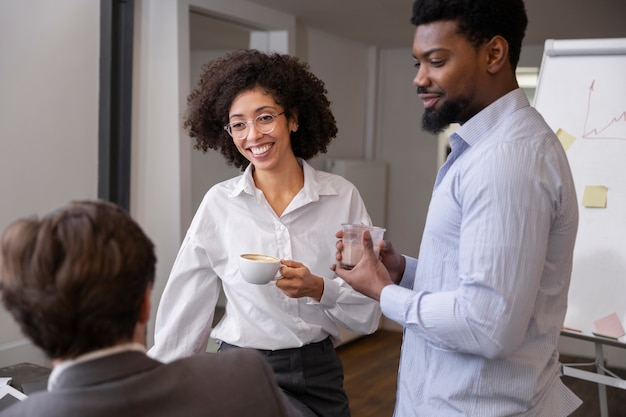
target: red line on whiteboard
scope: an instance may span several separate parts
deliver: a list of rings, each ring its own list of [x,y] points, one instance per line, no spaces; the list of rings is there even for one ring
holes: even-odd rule
[[[612,126],[616,124],[621,122],[626,124],[626,111],[623,112],[616,117],[612,117],[608,123],[603,127],[595,127],[588,130],[587,125],[592,106],[592,95],[595,90],[595,80],[593,80],[589,88],[587,107],[586,115],[585,120],[582,137],[586,139],[611,139],[626,140],[626,137],[605,137],[601,136],[603,132]]]

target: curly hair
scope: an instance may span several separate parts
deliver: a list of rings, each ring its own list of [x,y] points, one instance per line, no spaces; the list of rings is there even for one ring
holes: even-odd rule
[[[138,320],[146,290],[154,281],[156,258],[153,244],[134,220],[119,206],[102,201],[75,202],[40,219],[28,218],[16,220],[7,227],[1,238],[0,288],[3,303],[27,336],[52,359],[72,358],[95,350],[112,346],[122,341],[131,340]]]
[[[523,39],[528,21],[523,0],[416,0],[413,5],[413,11],[411,23],[417,26],[433,22],[447,20],[458,20],[459,33],[463,34],[474,45],[478,47],[497,35],[504,37],[509,45],[509,61],[514,71],[519,61]]]
[[[228,163],[244,170],[249,162],[237,149],[232,139],[224,129],[228,121],[231,104],[238,94],[259,87],[271,94],[275,101],[284,108],[286,117],[298,116],[298,131],[291,133],[291,144],[295,156],[307,160],[318,154],[327,152],[327,146],[337,133],[336,122],[330,108],[331,103],[326,96],[327,91],[323,82],[310,72],[308,64],[302,62],[295,57],[276,53],[268,54],[255,50],[242,49],[225,55],[203,66],[201,77],[197,86],[188,97],[188,106],[183,125],[190,137],[195,138],[194,148],[205,152],[209,149],[219,150]]]

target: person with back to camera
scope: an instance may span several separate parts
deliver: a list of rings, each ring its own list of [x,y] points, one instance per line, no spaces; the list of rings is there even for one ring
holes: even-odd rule
[[[341,177],[314,169],[305,161],[326,150],[337,130],[323,82],[310,72],[307,65],[288,55],[268,54],[253,50],[241,50],[226,55],[205,66],[197,87],[190,95],[184,125],[199,150],[218,149],[229,163],[244,170],[242,175],[213,186],[207,193],[199,207],[182,244],[160,302],[156,321],[155,344],[148,353],[154,357],[169,360],[206,350],[209,335],[220,343],[220,352],[240,347],[257,349],[263,353],[273,368],[281,388],[305,416],[340,417],[351,415],[343,385],[343,368],[334,348],[340,339],[338,324],[363,334],[376,331],[380,315],[378,303],[356,292],[328,268],[335,255],[334,231],[343,223],[372,223],[356,187]],[[237,258],[244,253],[259,253],[280,258],[282,278],[265,285],[255,285],[244,281],[238,269]],[[227,299],[225,315],[212,331],[212,322],[221,286]]]
[[[379,301],[384,315],[404,326],[404,332],[394,416],[566,417],[582,403],[562,382],[557,343],[565,315],[578,219],[577,198],[564,148],[538,112],[532,108],[514,77],[527,21],[523,0],[416,0],[413,6],[412,23],[417,26],[412,48],[417,72],[413,82],[425,107],[421,126],[430,133],[439,133],[452,122],[462,126],[450,136],[452,152],[438,174],[432,194],[418,259],[398,255],[389,242],[380,243],[382,264],[373,254],[371,238],[364,233],[365,255],[352,271],[342,270],[339,262],[332,268],[357,290]],[[337,242],[337,261],[341,260],[342,243]]]
[[[271,369],[262,356],[252,350],[240,350],[220,355],[207,353],[164,364],[146,356],[146,327],[150,312],[150,295],[154,280],[156,259],[152,242],[126,212],[114,204],[100,201],[74,202],[39,219],[18,219],[6,228],[0,244],[0,287],[3,303],[27,336],[51,359],[54,366],[48,382],[48,390],[34,393],[28,398],[0,412],[1,417],[70,417],[148,416],[153,417],[231,416],[300,417],[279,388]]]

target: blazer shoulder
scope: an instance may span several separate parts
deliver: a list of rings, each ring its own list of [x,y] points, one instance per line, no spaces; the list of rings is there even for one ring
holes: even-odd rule
[[[168,365],[185,368],[185,373],[193,373],[200,379],[204,379],[207,385],[219,390],[224,390],[223,394],[233,399],[240,396],[237,407],[242,407],[237,412],[248,412],[258,417],[301,417],[300,413],[293,408],[287,398],[279,387],[272,369],[264,357],[258,352],[252,349],[232,349],[225,352],[200,354],[173,362]]]

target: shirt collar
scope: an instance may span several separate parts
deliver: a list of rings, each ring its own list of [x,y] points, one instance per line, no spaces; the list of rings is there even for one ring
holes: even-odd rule
[[[470,146],[477,144],[482,138],[487,136],[487,133],[498,125],[503,121],[512,113],[522,108],[530,106],[529,102],[524,92],[521,88],[517,88],[501,97],[482,110],[460,127],[455,133],[460,138]]]
[[[298,161],[303,168],[304,176],[304,183],[303,192],[308,201],[318,201],[320,195],[334,195],[338,194],[337,189],[328,181],[320,181],[317,171],[303,159],[298,158]],[[230,198],[234,198],[244,193],[254,196],[256,188],[252,174],[253,165],[249,164],[230,194]]]
[[[58,379],[64,371],[74,365],[92,360],[119,353],[129,351],[133,351],[146,352],[146,347],[139,343],[124,343],[107,348],[96,350],[79,356],[75,358],[63,361],[54,367],[49,377],[47,387],[48,391],[52,391],[56,388]]]

